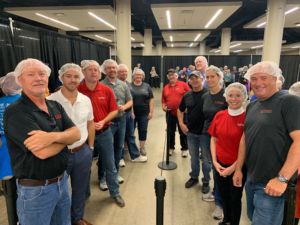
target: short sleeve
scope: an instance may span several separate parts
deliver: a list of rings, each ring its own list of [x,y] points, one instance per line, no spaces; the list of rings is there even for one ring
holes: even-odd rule
[[[125,92],[125,96],[126,102],[132,100],[132,96],[129,88],[126,84],[124,84]]]
[[[150,86],[149,84],[148,86],[149,97],[150,99],[154,98],[153,92],[151,87]]]
[[[211,121],[210,128],[209,126],[208,132],[211,136],[216,137],[217,135],[216,129],[218,124],[217,120],[218,122],[220,115],[221,112],[218,112],[215,116],[212,122]]]
[[[89,111],[88,116],[88,121],[90,121],[94,119],[93,112],[93,108],[91,102],[89,98],[86,98],[86,103]]]
[[[300,97],[286,94],[283,98],[282,113],[282,114],[286,127],[289,133],[296,130],[300,130]]]
[[[180,111],[183,112],[186,110],[185,97],[187,95],[184,95],[180,103],[179,108]]]
[[[116,111],[114,110],[118,110],[118,108],[116,100],[114,93],[111,88],[107,87],[107,93],[109,101],[109,112]]]

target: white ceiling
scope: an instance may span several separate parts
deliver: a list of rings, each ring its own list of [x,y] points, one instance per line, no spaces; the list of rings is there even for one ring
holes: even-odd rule
[[[286,5],[286,7],[285,11],[287,11],[296,7],[299,7],[298,10],[295,11],[290,13],[285,16],[285,20],[284,27],[287,28],[295,28],[297,24],[300,24],[300,7],[300,3],[298,4],[290,4]],[[257,28],[256,26],[267,21],[266,14],[264,15],[259,17],[250,22],[243,27],[245,28]],[[265,28],[265,24],[264,26],[261,26],[261,28]]]
[[[170,36],[174,37],[173,38],[173,42],[179,42],[183,41],[188,42],[193,42],[197,35],[201,34],[197,42],[199,42],[205,39],[210,33],[210,31],[163,31],[162,34],[163,37],[166,42],[169,41],[170,41]]]

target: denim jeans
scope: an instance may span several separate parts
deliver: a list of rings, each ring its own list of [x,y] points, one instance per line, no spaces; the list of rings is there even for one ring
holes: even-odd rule
[[[120,117],[113,121],[111,126],[110,126],[113,137],[114,152],[115,164],[117,171],[119,171],[119,163],[122,157],[122,152],[124,145],[125,138],[126,124],[126,116],[124,113],[124,115]]]
[[[166,115],[167,126],[168,126],[170,134],[170,147],[171,149],[175,149],[175,138],[176,126],[177,126],[180,137],[180,140],[181,150],[186,150],[188,149],[187,142],[187,138],[185,134],[182,131],[179,125],[178,121],[177,116],[172,115],[171,113],[167,113]],[[169,118],[167,118],[168,117],[169,115]]]
[[[71,201],[71,219],[72,223],[77,221],[83,218],[84,214],[84,210],[86,197],[86,191],[88,187],[88,183],[90,182],[90,171],[92,163],[92,151],[86,143],[81,149],[81,150],[73,154],[69,153],[69,158],[67,172],[69,174],[71,181],[72,194]]]
[[[249,218],[252,222],[252,225],[281,225],[283,220],[284,208],[285,196],[283,195],[279,197],[275,197],[267,195],[264,191],[265,185],[258,183],[253,183],[247,179],[245,186],[247,201],[247,213]]]
[[[140,141],[146,141],[147,136],[148,120],[148,116],[147,114],[145,115],[135,115],[134,125],[135,129],[137,126],[139,138]]]
[[[109,191],[111,196],[114,197],[119,195],[119,184],[117,179],[118,175],[118,173],[115,164],[114,150],[113,143],[113,136],[110,128],[108,128],[108,129],[101,133],[96,134],[95,139],[95,143],[94,148],[99,152],[98,165],[98,178],[101,183],[102,180],[102,182],[106,180]]]
[[[17,199],[17,211],[19,219],[19,223],[22,225],[71,225],[70,218],[70,200],[68,190],[68,185],[67,176],[65,173],[63,179],[57,182],[48,185],[40,186],[24,186],[17,183],[18,198]]]
[[[190,177],[194,179],[198,179],[200,172],[200,147],[201,135],[188,132],[187,135],[187,140],[189,152],[191,156],[191,168]],[[205,164],[204,166],[204,160],[202,163],[202,171],[204,176],[202,180],[204,184],[205,183],[208,183],[210,179],[209,170],[208,172]]]
[[[210,179],[209,173],[213,167],[213,172],[214,186],[213,191],[216,205],[222,206],[222,200],[218,187],[218,183],[216,177],[216,171],[212,165],[212,161],[210,147],[210,135],[206,134],[201,134],[200,137],[200,143],[202,159],[203,171],[204,177],[202,180],[203,183],[209,182]],[[206,174],[208,174],[209,178],[209,179],[205,179]]]
[[[125,137],[125,141],[127,144],[129,153],[132,160],[140,156],[140,153],[135,141],[134,130],[134,120],[132,116],[132,112],[130,111],[126,113],[126,128]],[[123,151],[124,153],[124,148]]]

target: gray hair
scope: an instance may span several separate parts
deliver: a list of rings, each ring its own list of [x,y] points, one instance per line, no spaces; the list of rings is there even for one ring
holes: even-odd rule
[[[114,67],[115,65],[117,69],[118,67],[118,65],[116,61],[112,59],[108,59],[104,61],[101,66],[102,69],[105,73],[106,67],[110,64],[114,64]]]
[[[128,71],[129,71],[129,70],[126,64],[119,64],[118,66],[118,70],[121,70],[119,69],[124,68]]]
[[[278,78],[278,77],[282,76],[282,72],[278,65],[274,62],[270,61],[262,61],[249,68],[247,72],[244,77],[248,80],[250,80],[251,76],[257,73],[262,73],[270,75]]]
[[[230,89],[235,88],[239,90],[240,90],[240,91],[244,98],[244,102],[243,100],[244,104],[246,102],[248,98],[247,90],[245,86],[245,85],[242,84],[238,82],[235,82],[230,84],[225,88],[224,97],[227,98],[228,96],[228,92],[229,94]]]
[[[60,68],[58,72],[59,74],[58,79],[59,77],[59,79],[63,84],[62,77],[69,69],[74,69],[80,77],[80,81],[82,81],[84,77],[84,75],[83,75],[81,67],[79,65],[72,63],[67,63],[65,64]]]
[[[14,73],[15,72],[11,72],[7,74],[7,75],[0,78],[0,88],[1,88],[3,93],[7,96],[12,96],[17,94],[21,92],[22,88],[17,84],[16,77]]]
[[[137,72],[141,72],[142,74],[142,79],[146,78],[145,77],[145,74],[143,70],[138,68],[135,68],[132,74],[132,78],[134,81],[135,77],[135,76]]]
[[[213,65],[211,65],[205,70],[208,71],[213,71],[220,79],[219,83],[221,87],[222,87],[224,83],[223,76],[224,78],[223,72],[220,70],[221,69]]]
[[[101,70],[100,66],[97,61],[93,60],[82,60],[80,64],[82,69],[83,70],[84,70],[90,66],[94,65],[95,66],[97,67],[99,72],[101,72]]]
[[[299,96],[300,98],[300,81],[295,83],[289,88],[289,93],[293,95]]]
[[[45,71],[47,76],[49,77],[51,73],[51,69],[45,64],[41,61],[37,59],[32,58],[28,58],[19,62],[14,71],[14,75],[17,77],[18,77],[23,74],[22,73],[25,67],[27,67],[31,66],[35,64],[39,64],[42,65]]]
[[[201,56],[197,56],[194,61],[195,65],[196,63],[196,61],[200,60],[200,59],[204,61],[206,65],[206,68],[208,66],[208,62],[206,58],[207,57]]]

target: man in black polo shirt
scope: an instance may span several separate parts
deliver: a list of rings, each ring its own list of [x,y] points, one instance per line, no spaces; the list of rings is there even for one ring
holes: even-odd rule
[[[40,61],[35,59],[27,59],[20,62],[15,69],[15,74],[19,83],[23,90],[21,98],[16,102],[10,105],[7,109],[4,116],[4,129],[14,174],[17,179],[18,196],[17,203],[17,208],[20,225],[39,225],[43,224],[60,225],[70,225],[70,201],[68,192],[67,177],[65,173],[68,161],[68,154],[66,146],[80,139],[80,132],[69,118],[60,104],[53,101],[46,100],[44,94],[48,85],[48,79],[52,70]]]
[[[189,151],[191,158],[191,166],[190,179],[185,183],[185,187],[189,188],[198,183],[198,179],[200,171],[200,151],[199,153],[200,145],[200,134],[201,134],[204,122],[204,116],[202,112],[202,107],[198,107],[202,105],[201,98],[206,91],[202,87],[203,77],[199,71],[193,71],[189,76],[189,81],[192,87],[192,90],[187,92],[183,97],[178,109],[177,114],[180,127],[183,132],[187,135],[187,139]],[[184,121],[184,113],[187,112],[186,121]]]

